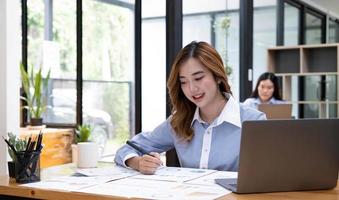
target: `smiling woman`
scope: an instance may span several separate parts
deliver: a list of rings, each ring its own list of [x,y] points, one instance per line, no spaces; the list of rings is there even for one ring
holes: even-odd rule
[[[140,152],[126,145],[118,150],[115,157],[115,162],[120,165],[124,166],[128,166],[145,174],[153,174],[162,163],[159,154],[175,147],[181,167],[224,170],[233,171],[238,171],[238,162],[241,125],[243,120],[254,120],[265,119],[263,113],[241,105],[233,98],[223,63],[219,54],[212,46],[205,42],[196,42],[194,41],[183,48],[178,54],[172,66],[170,75],[167,84],[171,101],[173,107],[171,116],[151,132],[145,132],[138,134],[131,139],[132,142],[146,151]]]
[[[185,95],[189,100],[201,108],[201,115],[202,119],[210,124],[212,120],[222,111],[220,110],[208,105],[220,105],[221,109],[225,105],[226,101],[220,91],[218,90],[217,85],[212,73],[207,69],[197,60],[191,57],[187,62],[180,67],[180,73],[179,71],[180,77],[181,87]]]
[[[210,124],[220,113],[226,102],[223,92],[231,94],[231,91],[225,71],[221,56],[218,53],[212,46],[204,42],[190,42],[178,55],[172,67],[172,71],[169,78],[168,85],[171,100],[175,110],[181,110],[185,112],[173,113],[172,126],[179,136],[182,136],[184,140],[189,140],[193,135],[191,125],[181,120],[183,118],[191,118],[195,111],[195,106],[199,107],[201,118]],[[180,85],[176,80],[178,75],[180,79]],[[175,89],[181,86],[181,90],[177,90]],[[183,82],[182,78],[187,79]]]

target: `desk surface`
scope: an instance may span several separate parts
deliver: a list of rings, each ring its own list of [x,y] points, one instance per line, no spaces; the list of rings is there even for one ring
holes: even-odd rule
[[[17,196],[29,198],[46,199],[56,200],[59,199],[72,200],[70,199],[93,200],[101,200],[124,199],[128,198],[100,195],[96,195],[84,193],[52,190],[23,187],[16,184],[14,179],[10,179],[6,176],[0,176],[0,195]],[[225,200],[289,200],[301,199],[316,200],[339,200],[339,180],[336,188],[331,190],[306,191],[294,192],[282,192],[270,193],[237,195],[232,193],[224,196],[218,199]],[[43,179],[49,176],[42,171],[42,179]]]

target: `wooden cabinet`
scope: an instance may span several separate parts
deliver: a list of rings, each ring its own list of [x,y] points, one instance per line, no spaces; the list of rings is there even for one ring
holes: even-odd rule
[[[43,137],[42,144],[44,145],[41,153],[40,162],[40,167],[45,168],[51,166],[63,164],[72,162],[72,158],[71,145],[73,141],[74,134],[73,133],[73,129],[61,129],[45,128],[41,130],[43,133]],[[29,137],[31,134],[33,138],[39,134],[40,130],[31,130],[27,128],[21,128],[20,133],[20,137]]]
[[[268,71],[274,72],[280,79],[283,99],[287,100],[293,104],[293,114],[296,118],[311,117],[326,118],[339,116],[339,108],[338,104],[339,94],[338,80],[339,70],[338,60],[339,54],[339,44],[322,44],[318,45],[310,45],[288,46],[276,47],[268,49]],[[304,115],[308,111],[312,111],[317,114]]]

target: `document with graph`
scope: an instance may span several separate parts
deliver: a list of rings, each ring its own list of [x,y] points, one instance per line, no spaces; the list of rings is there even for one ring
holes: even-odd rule
[[[161,167],[152,175],[144,175],[142,174],[136,175],[130,178],[139,179],[156,180],[167,181],[180,182],[184,182],[204,176],[205,176],[212,173],[216,171],[216,170],[201,169],[191,168],[170,167],[169,167]]]
[[[142,179],[136,179],[129,177],[130,178],[121,179],[94,186],[92,187],[78,190],[77,192],[81,192],[95,194],[118,196],[130,198],[157,199],[161,200],[184,199],[196,200],[215,199],[230,193],[230,191],[223,188],[218,185],[197,185],[184,183],[164,181],[158,181]]]

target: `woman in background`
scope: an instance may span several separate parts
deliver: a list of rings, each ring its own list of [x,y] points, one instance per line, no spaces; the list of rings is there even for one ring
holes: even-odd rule
[[[160,159],[159,154],[175,147],[181,167],[236,171],[238,170],[239,153],[242,122],[246,120],[254,120],[267,119],[263,113],[251,108],[243,106],[236,102],[232,95],[221,57],[212,46],[204,42],[196,42],[194,41],[183,48],[178,54],[172,66],[170,75],[167,84],[171,101],[173,107],[171,116],[151,132],[145,132],[135,135],[130,141],[139,148],[132,147],[128,145],[122,146],[117,152],[115,158],[115,162],[119,165],[132,168],[144,174],[154,174],[156,170],[162,163]]]
[[[246,99],[243,104],[250,107],[255,108],[257,109],[259,104],[282,104],[286,102],[282,100],[280,93],[278,82],[278,78],[273,74],[275,73],[268,72],[264,72],[258,79],[255,89],[252,93],[250,97],[251,98]]]

